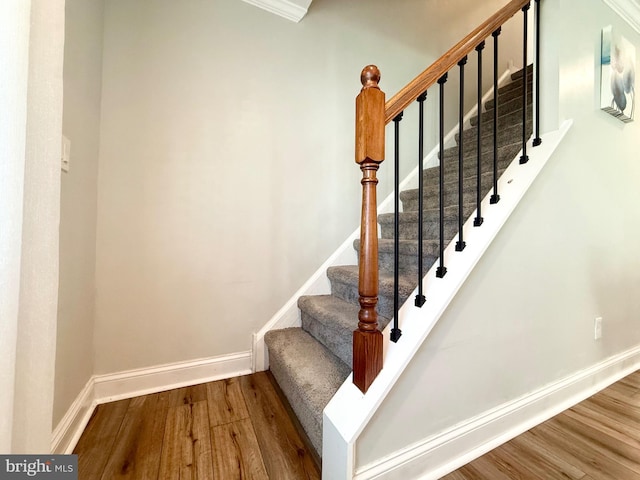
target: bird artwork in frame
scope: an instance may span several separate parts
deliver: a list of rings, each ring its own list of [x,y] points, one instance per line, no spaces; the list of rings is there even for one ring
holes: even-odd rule
[[[636,51],[635,46],[623,37],[617,34],[611,26],[606,26],[602,32],[601,73],[601,109],[607,112],[626,123],[634,120],[635,102],[635,81]]]

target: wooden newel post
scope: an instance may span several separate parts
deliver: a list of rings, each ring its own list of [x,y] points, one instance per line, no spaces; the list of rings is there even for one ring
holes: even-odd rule
[[[385,148],[385,94],[379,89],[380,71],[375,65],[369,65],[362,70],[361,79],[363,87],[356,100],[356,160],[363,174],[361,182],[363,188],[359,264],[359,301],[360,305],[358,329],[354,331],[353,344],[353,373],[354,383],[361,391],[366,392],[381,370],[383,363],[383,335],[378,329],[378,316],[376,308],[378,300],[378,246],[377,223],[377,201],[376,190],[378,181],[376,176],[380,163],[384,160]]]

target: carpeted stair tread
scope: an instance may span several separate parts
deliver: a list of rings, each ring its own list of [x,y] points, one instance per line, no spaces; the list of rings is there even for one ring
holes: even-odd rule
[[[458,233],[458,221],[457,214],[445,215],[444,220],[444,236],[445,240],[450,240]],[[417,239],[417,221],[414,223],[400,223],[400,239],[414,240]],[[423,238],[427,239],[439,238],[439,223],[435,221],[431,221],[422,223]],[[393,225],[381,225],[382,229],[382,237],[387,239],[394,238]],[[463,208],[467,209],[467,204]],[[455,209],[457,213],[457,205]]]
[[[345,266],[339,266],[329,267],[327,273],[330,279],[338,281],[342,283],[353,285],[357,287],[358,281],[359,269],[357,265],[349,265]],[[386,295],[393,295],[393,290],[394,280],[392,274],[382,273],[379,276],[379,293]],[[399,279],[399,292],[406,293],[408,296],[415,287],[413,278],[408,278],[401,275]]]
[[[418,249],[418,244],[417,240],[399,240],[398,270],[403,274],[416,274],[418,271],[418,259],[417,255]],[[393,272],[395,261],[395,245],[393,240],[387,239],[379,239],[378,246],[378,257],[379,269],[386,272]],[[437,259],[439,254],[438,249],[431,248],[431,244],[427,242],[423,242],[423,246],[426,247],[423,251],[423,267],[425,273]],[[354,242],[354,247],[359,254],[359,239]]]
[[[499,93],[499,103],[510,102],[518,98],[521,103],[522,101],[523,92],[522,83],[519,82],[519,88],[514,88],[504,92]],[[532,85],[528,83],[527,88],[527,95],[528,103],[531,103],[533,100],[533,96]],[[495,104],[495,99],[490,99],[485,104],[485,109],[488,110],[493,109]]]
[[[498,170],[505,169],[513,159],[515,155],[520,149],[520,145],[514,144],[514,149],[502,150],[499,146],[498,153]],[[477,154],[463,159],[463,178],[464,180],[477,178]],[[458,179],[458,163],[457,158],[445,162],[445,183]],[[439,165],[423,170],[423,179],[424,185],[433,184],[439,184]],[[493,172],[493,151],[489,153],[483,153],[481,159],[481,169],[482,175],[488,172]],[[515,146],[519,149],[512,155],[510,154],[515,150]]]
[[[400,239],[398,243],[400,255],[417,255],[418,251],[418,240],[409,239],[411,240],[404,239]],[[439,243],[437,240],[428,239],[423,241],[423,253],[426,255],[434,255],[439,253],[438,247]],[[379,238],[378,243],[378,248],[379,252],[386,252],[393,253],[395,249],[395,241],[392,239]],[[354,242],[354,247],[357,251],[359,247],[359,239]]]
[[[352,332],[357,329],[358,321],[359,305],[347,302],[333,295],[315,295],[313,296],[302,296],[298,301],[298,305],[301,311],[303,329],[309,333],[348,365],[352,365]],[[389,322],[388,318],[379,315],[379,329],[382,330]]]
[[[459,183],[457,172],[447,175],[445,173],[443,188],[445,196],[453,193],[457,194]],[[475,190],[477,187],[477,175],[467,175],[462,178],[464,196],[466,197],[471,194],[475,197]],[[424,199],[438,197],[440,189],[439,182],[434,185],[433,181],[423,186],[423,195]],[[485,168],[481,175],[481,185],[491,184],[493,180],[493,168],[492,164],[487,166],[490,168]],[[417,189],[410,189],[401,193],[401,200],[414,194],[403,193],[415,191],[417,197]],[[507,165],[498,163],[498,177],[507,167]],[[518,153],[520,149],[516,150],[512,150]]]
[[[497,144],[499,148],[511,144],[522,144],[522,122],[512,127],[503,129],[498,132]],[[463,151],[465,157],[472,156],[477,156],[477,127],[472,127],[474,137],[463,136],[464,140]],[[483,132],[481,139],[482,156],[493,152],[493,132],[486,134]],[[459,139],[456,145],[445,149],[445,156],[449,155],[457,160],[459,148]],[[528,139],[532,132],[532,122],[527,122],[526,138]]]
[[[512,74],[511,75],[512,82],[522,78],[523,74],[525,70],[526,69],[522,68]],[[533,64],[529,64],[526,68],[527,75],[528,77],[532,77],[533,76],[534,68]]]
[[[449,176],[445,175],[445,182],[443,186],[444,196],[444,207],[458,204],[458,183],[457,176]],[[400,192],[400,197],[405,211],[417,210],[418,206],[418,189],[411,189]],[[425,188],[423,194],[424,208],[429,209],[439,207],[439,186],[430,185],[429,188]],[[471,178],[463,179],[463,184],[466,183],[463,187],[464,198],[463,199],[463,204],[474,201],[476,197],[476,186]],[[481,176],[482,196],[486,194],[491,187],[493,177],[491,172],[486,172]],[[501,155],[512,160],[520,150],[520,146],[511,146],[511,150],[507,149]],[[499,173],[506,168],[504,161],[499,163]]]
[[[521,96],[523,88],[521,79],[516,81],[512,81],[509,83],[498,88],[498,92],[500,97],[514,97]],[[528,77],[527,88],[529,90],[533,88],[531,77]],[[493,101],[493,97],[484,103],[484,108],[488,108],[487,103]]]
[[[358,282],[359,268],[356,264],[346,266],[337,266],[329,267],[327,271],[327,275],[331,283],[332,294],[348,302],[358,306],[359,293],[358,295]],[[378,314],[388,318],[393,318],[394,279],[392,273],[384,271],[379,271],[379,278]],[[401,274],[399,278],[399,296],[402,302],[409,296],[417,284],[417,280],[414,275]]]
[[[497,140],[499,145],[509,141],[508,138],[521,137],[522,133],[522,121],[521,119],[517,122],[515,122],[508,127],[503,128],[499,131]],[[463,130],[463,136],[465,144],[470,143],[477,145],[477,125]],[[483,149],[492,146],[493,140],[493,131],[487,131],[483,128],[481,138]],[[533,122],[530,117],[527,122],[527,137],[533,132]],[[456,132],[455,137],[456,143],[459,144],[459,134]]]
[[[412,210],[410,211],[404,211],[399,213],[399,223],[401,227],[405,223],[418,223],[418,210]],[[395,214],[393,213],[378,214],[378,223],[384,228],[388,227],[392,229],[394,226],[394,220]],[[439,221],[439,209],[435,208],[423,210],[423,222],[427,223],[430,222],[435,222]],[[457,215],[458,210],[457,206],[449,206],[444,208],[444,214],[445,218]],[[475,202],[473,207],[475,210]]]
[[[512,80],[508,83],[498,88],[498,95],[500,99],[510,99],[523,96],[522,95],[523,90],[522,77]],[[529,75],[527,78],[527,88],[528,92],[533,92],[533,76]],[[494,98],[488,100],[485,104],[485,108],[493,108]]]
[[[464,143],[463,152],[463,162],[465,163],[477,160],[477,153],[476,146],[471,142]],[[512,146],[522,147],[522,136],[519,134],[504,139],[503,143],[498,143],[498,154],[502,150],[506,149]],[[446,164],[453,162],[456,164],[456,169],[459,158],[459,146],[455,146],[444,149],[444,159]],[[493,158],[493,144],[491,143],[482,147],[482,155],[483,159]]]
[[[265,341],[269,349],[270,368],[280,387],[285,394],[302,425],[319,455],[322,455],[322,415],[323,409],[350,373],[351,368],[301,328],[289,328],[280,330],[273,330],[266,333]]]
[[[400,236],[400,240],[417,240],[418,233],[417,229],[418,217],[418,213],[417,209],[410,211],[400,212],[399,218]],[[423,238],[428,239],[439,238],[439,210],[434,208],[423,211]],[[458,223],[457,216],[458,205],[444,208],[445,224],[445,239],[450,239],[454,237],[457,232],[457,227]],[[394,239],[394,213],[388,214],[382,214],[378,216],[378,222],[381,228],[382,239]],[[470,215],[476,207],[469,199],[469,204],[466,200],[463,208],[464,214]],[[417,198],[415,202],[417,205]]]
[[[417,241],[418,233],[418,210],[413,211],[400,212],[400,240],[408,240]],[[423,239],[439,239],[439,233],[437,220],[426,220],[427,217],[439,218],[439,209],[432,209],[423,211]],[[455,205],[444,208],[445,225],[452,224],[452,228],[445,228],[445,242],[447,245],[452,238],[457,234],[458,214],[458,207]],[[393,240],[394,236],[394,225],[393,214],[384,214],[384,217],[379,215],[379,222],[381,227],[382,239],[389,240]],[[467,219],[473,214],[477,206],[475,199],[465,199],[463,210],[463,218]]]
[[[498,128],[503,128],[517,122],[522,122],[522,103],[517,100],[519,99],[514,99],[508,102],[502,103],[501,102],[498,108]],[[481,115],[483,128],[493,128],[493,109],[488,109]],[[477,115],[470,118],[471,127],[477,125],[478,121],[478,117]],[[527,105],[528,112],[532,111],[533,105],[530,101]]]

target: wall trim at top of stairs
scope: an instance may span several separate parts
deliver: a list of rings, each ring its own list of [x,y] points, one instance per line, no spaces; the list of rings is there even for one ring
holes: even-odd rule
[[[52,436],[51,452],[57,454],[71,454],[98,404],[155,393],[172,389],[244,375],[251,373],[251,351],[218,356],[160,365],[101,375],[93,375],[76,398],[54,430]]]
[[[297,23],[306,15],[312,0],[242,0],[245,2],[272,13]]]
[[[447,307],[527,191],[572,126],[572,120],[566,120],[559,130],[545,134],[541,145],[528,150],[529,162],[522,165],[517,161],[513,161],[500,178],[497,185],[502,199],[496,204],[489,206],[490,191],[482,202],[482,212],[491,211],[491,215],[486,215],[482,229],[473,229],[473,213],[463,227],[467,247],[461,252],[453,253],[458,234],[450,243],[444,253],[448,260],[449,273],[443,278],[436,278],[436,263],[427,273],[423,281],[424,291],[430,292],[430,301],[419,309],[410,302],[404,303],[398,314],[400,328],[403,333],[401,341],[396,344],[389,341],[390,323],[383,333],[384,338],[385,362],[384,367],[365,395],[352,383],[352,374],[348,377],[323,411],[323,479],[340,480],[352,479],[354,470],[355,442],[375,412],[391,390]],[[408,297],[413,299],[418,288]]]
[[[632,27],[636,32],[640,33],[640,4],[635,0],[603,0],[605,4],[609,6],[614,11]]]

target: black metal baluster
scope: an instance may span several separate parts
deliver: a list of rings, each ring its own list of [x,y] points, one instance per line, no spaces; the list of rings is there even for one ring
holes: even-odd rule
[[[400,122],[403,116],[403,111],[393,119],[394,124],[395,142],[394,148],[395,152],[394,173],[395,171],[394,204],[394,295],[394,310],[393,327],[391,331],[390,339],[394,342],[398,341],[402,334],[401,330],[398,327],[399,295],[399,200],[399,185],[400,169],[399,142]]]
[[[501,26],[491,34],[494,40],[494,57],[493,72],[494,76],[493,80],[494,96],[493,132],[493,190],[494,192],[490,198],[490,204],[495,204],[499,202],[500,198],[498,191],[498,149],[497,145],[498,133],[498,111],[499,103],[498,80],[498,37],[501,32]]]
[[[464,171],[463,166],[464,144],[463,128],[464,116],[464,67],[468,61],[466,56],[457,63],[460,68],[459,116],[458,169],[458,240],[455,246],[455,251],[463,251],[466,245],[463,238],[463,226],[464,222],[463,201],[463,189]]]
[[[481,205],[482,197],[481,183],[482,165],[482,124],[481,120],[482,110],[482,98],[483,94],[482,89],[482,51],[485,46],[485,42],[483,40],[476,48],[478,56],[478,77],[477,102],[478,114],[477,137],[477,213],[473,223],[475,227],[481,226],[483,222],[483,218],[481,214]]]
[[[444,86],[449,75],[446,73],[437,81],[440,86],[439,97],[439,155],[440,159],[439,174],[439,242],[440,264],[436,271],[436,277],[443,278],[448,270],[444,267],[444,170],[445,166],[444,161]]]
[[[527,138],[526,134],[527,116],[527,98],[528,94],[527,81],[528,73],[527,71],[528,65],[528,11],[531,3],[527,3],[522,9],[524,21],[523,30],[523,65],[524,63],[523,72],[523,110],[522,141],[522,155],[519,161],[520,164],[524,164],[528,162],[529,158],[527,154]]]
[[[535,75],[536,89],[535,96],[536,94],[535,115],[535,137],[533,141],[533,147],[539,146],[542,142],[540,135],[540,57],[540,32],[541,34],[540,0],[535,0],[536,10],[535,16],[536,26],[536,40]]]
[[[423,262],[424,258],[423,251],[423,221],[424,181],[423,177],[424,173],[423,169],[424,157],[424,103],[427,97],[427,92],[425,92],[417,98],[419,105],[419,142],[418,163],[419,169],[418,184],[418,292],[415,298],[415,306],[422,307],[427,300],[423,293],[423,287],[422,283],[424,274],[423,269]]]

